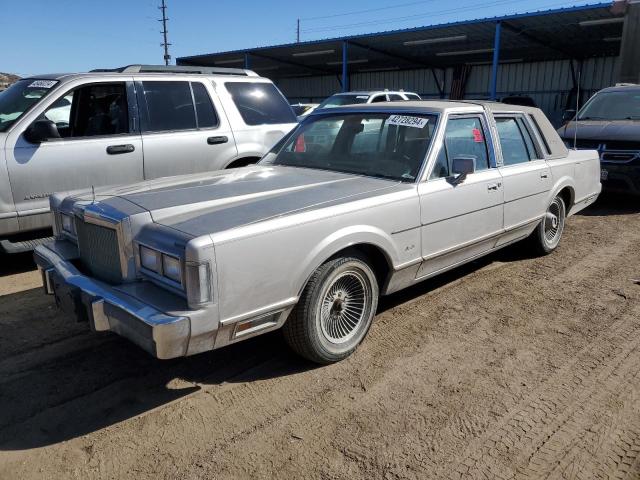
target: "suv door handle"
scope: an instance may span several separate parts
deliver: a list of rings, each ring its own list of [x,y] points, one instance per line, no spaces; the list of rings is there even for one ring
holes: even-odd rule
[[[226,136],[213,136],[207,138],[207,144],[212,145],[220,144],[229,142],[228,141],[228,137]]]
[[[542,173],[540,176],[541,179],[545,179],[548,178],[548,174],[546,173]]]
[[[125,144],[123,145],[115,145],[107,146],[106,150],[107,154],[112,155],[122,154],[126,153],[130,153],[134,151],[135,149],[134,145],[130,144]]]
[[[500,185],[499,183],[496,183],[492,184],[488,184],[487,186],[487,190],[490,191],[497,191]]]

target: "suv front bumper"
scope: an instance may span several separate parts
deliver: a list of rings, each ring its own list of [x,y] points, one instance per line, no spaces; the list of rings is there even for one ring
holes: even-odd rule
[[[34,258],[42,277],[45,292],[55,296],[57,305],[64,311],[75,316],[78,321],[87,321],[93,331],[111,331],[128,339],[159,359],[168,359],[187,355],[190,334],[190,320],[188,316],[175,316],[169,315],[146,303],[139,298],[81,273],[73,264],[71,260],[78,257],[75,246],[65,241],[55,241],[35,248]]]
[[[627,193],[635,195],[640,195],[640,158],[637,158],[636,160],[626,163],[601,160],[601,169],[607,171],[607,178],[602,180],[603,190],[611,192],[623,193]]]

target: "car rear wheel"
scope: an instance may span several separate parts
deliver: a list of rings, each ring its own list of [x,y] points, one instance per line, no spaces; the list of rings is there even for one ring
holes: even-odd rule
[[[297,305],[284,326],[284,336],[291,348],[303,357],[320,364],[326,364],[339,361],[349,356],[357,348],[368,332],[377,307],[378,295],[378,286],[375,274],[369,266],[366,259],[355,256],[349,256],[329,260],[315,271],[306,286]]]
[[[557,248],[563,233],[566,216],[566,207],[562,197],[557,195],[548,207],[544,217],[532,235],[531,240],[535,249],[539,254],[544,255],[551,253]]]

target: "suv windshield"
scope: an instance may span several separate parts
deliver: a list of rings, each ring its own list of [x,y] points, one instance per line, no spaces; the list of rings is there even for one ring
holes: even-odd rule
[[[640,88],[627,91],[618,91],[602,92],[595,95],[585,106],[580,112],[577,120],[640,120]]]
[[[6,90],[0,96],[0,132],[6,131],[27,111],[44,97],[45,97],[58,82],[54,80],[30,79],[25,79],[18,81]]]
[[[320,104],[318,108],[325,108],[336,107],[346,105],[359,104],[366,103],[370,96],[366,94],[359,95],[353,94],[341,94],[339,95],[334,95],[326,99]]]
[[[390,179],[398,181],[411,182],[415,181],[423,162],[435,129],[436,115],[420,114],[365,113],[361,114],[325,115],[310,119],[302,124],[272,150],[260,164],[290,166],[325,170]]]

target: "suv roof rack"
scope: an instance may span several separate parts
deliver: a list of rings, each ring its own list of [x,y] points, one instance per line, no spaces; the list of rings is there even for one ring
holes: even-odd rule
[[[147,65],[135,64],[111,69],[95,69],[90,72],[135,73],[172,73],[195,74],[224,75],[253,76],[258,76],[254,71],[235,68],[229,68],[202,66],[185,66],[179,65],[175,66],[157,65]]]

